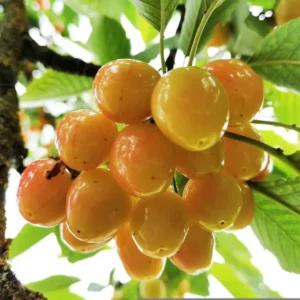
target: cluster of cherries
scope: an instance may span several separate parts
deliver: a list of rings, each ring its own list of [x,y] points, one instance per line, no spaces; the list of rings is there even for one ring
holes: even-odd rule
[[[214,244],[214,231],[242,229],[251,223],[254,212],[254,202],[252,193],[245,180],[264,180],[268,174],[271,161],[265,152],[251,145],[224,137],[225,130],[261,141],[261,136],[250,122],[261,108],[263,101],[263,81],[249,66],[237,59],[212,61],[203,67],[183,67],[172,70],[162,76],[147,63],[129,59],[119,59],[111,62],[99,69],[94,81],[94,92],[100,111],[80,110],[68,113],[61,121],[56,130],[56,144],[59,160],[51,158],[35,161],[25,169],[22,175],[18,192],[18,203],[21,214],[28,222],[42,226],[54,226],[61,224],[61,235],[66,244],[75,251],[82,252],[96,251],[111,240],[115,239],[118,252],[126,270],[133,279],[144,281],[160,277],[167,257],[180,269],[189,274],[197,274],[211,266]],[[177,192],[174,174],[176,170],[189,178],[181,197]],[[117,124],[125,124],[122,130],[118,130]]]

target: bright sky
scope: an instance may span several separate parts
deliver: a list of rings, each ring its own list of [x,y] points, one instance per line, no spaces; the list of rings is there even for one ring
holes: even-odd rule
[[[73,264],[69,264],[67,260],[63,258],[59,258],[60,253],[60,249],[54,236],[50,235],[31,249],[12,261],[12,267],[18,277],[24,284],[43,279],[53,275],[62,274],[79,277],[82,281],[72,287],[72,290],[82,296],[87,300],[106,299],[111,299],[113,290],[110,286],[99,293],[88,293],[87,290],[89,283],[93,282],[105,285],[108,281],[109,272],[116,266],[116,276],[123,282],[128,281],[129,279],[115,251],[104,251],[89,259]],[[251,252],[253,256],[252,263],[260,269],[264,277],[264,282],[284,297],[295,297],[299,296],[299,288],[300,276],[283,271],[280,267],[275,257],[269,252],[264,250],[254,235],[250,228],[241,231],[236,235],[242,240]],[[10,183],[7,193],[7,236],[13,238],[19,231],[25,223],[25,222],[18,212],[16,204],[16,192],[19,180],[19,176],[15,171],[11,172]],[[54,42],[57,44],[67,53],[90,62],[93,58],[93,55],[73,42],[69,41],[54,33],[53,28],[46,18],[41,19],[41,34],[46,37],[54,35]],[[143,50],[145,46],[139,32],[132,26],[128,20],[124,17],[122,22],[132,43],[132,53],[137,53]],[[86,43],[88,36],[87,32],[91,32],[91,27],[87,18],[81,16],[80,27],[72,26],[72,37],[78,41]],[[209,298],[218,297],[225,297],[232,298],[231,294],[217,281],[214,277],[210,276],[210,294]],[[166,32],[166,37],[172,36],[179,20],[177,15],[169,25]],[[33,29],[29,34],[41,44],[46,44],[46,40],[40,36],[39,32]],[[183,54],[179,53],[175,66],[181,66],[184,60]],[[158,57],[152,63],[153,66],[160,68]],[[19,93],[24,93],[24,87],[19,84],[17,86]],[[60,0],[56,4],[59,10],[62,1]],[[56,103],[57,110],[60,106]]]

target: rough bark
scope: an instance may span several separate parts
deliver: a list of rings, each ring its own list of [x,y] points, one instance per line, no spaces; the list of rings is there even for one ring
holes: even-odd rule
[[[21,285],[11,270],[7,262],[9,245],[10,241],[5,239],[6,220],[5,215],[5,194],[8,178],[8,171],[12,166],[22,171],[23,166],[22,162],[27,153],[22,141],[18,118],[18,99],[15,87],[16,80],[19,70],[22,57],[22,43],[21,36],[27,29],[27,23],[25,7],[22,0],[1,0],[0,2],[4,7],[4,18],[0,26],[0,124],[0,300],[18,300],[45,299],[41,294],[30,291]]]

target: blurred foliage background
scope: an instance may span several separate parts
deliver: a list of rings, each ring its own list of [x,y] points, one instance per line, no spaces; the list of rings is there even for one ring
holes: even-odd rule
[[[296,297],[300,295],[297,286],[300,270],[300,217],[262,195],[256,194],[257,209],[253,226],[234,234],[218,233],[214,262],[210,271],[196,276],[188,276],[168,262],[162,277],[167,286],[168,297],[245,297],[252,298]],[[139,297],[139,283],[128,278],[117,256],[112,243],[98,252],[86,255],[74,253],[61,242],[58,228],[38,228],[25,223],[18,213],[15,203],[15,197],[19,176],[11,171],[7,202],[8,222],[7,235],[14,238],[10,252],[10,260],[18,278],[31,289],[42,292],[49,300],[104,299],[134,300]],[[26,0],[27,13],[30,24],[29,34],[40,46],[47,46],[58,53],[75,57],[100,65],[118,58],[136,58],[147,62],[160,69],[158,31],[141,16],[130,0]],[[46,69],[41,63],[25,62],[16,87],[21,100],[20,119],[24,137],[29,153],[26,164],[43,157],[56,156],[54,141],[55,126],[67,112],[82,108],[96,108],[92,93],[92,78]],[[273,11],[276,0],[232,0],[218,21],[230,24],[231,34],[228,45],[218,48],[205,47],[205,43],[210,39],[212,32],[207,32],[198,50],[196,64],[200,66],[210,60],[240,56],[246,60],[253,55],[257,46],[274,27]],[[300,124],[300,96],[294,91],[274,85],[272,78],[265,82],[265,105],[258,118],[292,124]],[[174,66],[182,66],[191,41],[191,27],[197,16],[197,0],[178,1],[181,5],[186,2],[187,17],[181,37],[176,33],[181,13],[178,9],[173,14],[165,33],[165,54],[167,58],[171,50],[179,48]],[[259,125],[266,143],[274,147],[281,147],[288,155],[299,150],[299,137],[297,132],[284,129]],[[277,191],[285,200],[300,204],[300,187],[295,172],[276,159],[272,176],[268,180],[272,183],[264,188],[274,189],[273,181],[282,178],[293,178],[288,185],[289,195],[284,191]]]

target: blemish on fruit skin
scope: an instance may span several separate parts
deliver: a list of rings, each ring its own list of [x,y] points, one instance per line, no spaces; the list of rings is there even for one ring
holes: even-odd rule
[[[155,180],[156,179],[155,176],[151,176],[151,180]]]
[[[77,230],[77,233],[80,234],[82,232],[79,230]]]
[[[107,138],[103,138],[105,139],[103,140],[107,142],[109,140]]]

